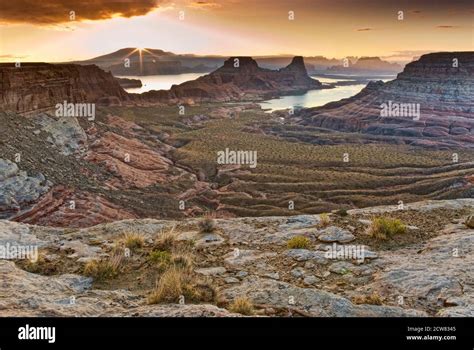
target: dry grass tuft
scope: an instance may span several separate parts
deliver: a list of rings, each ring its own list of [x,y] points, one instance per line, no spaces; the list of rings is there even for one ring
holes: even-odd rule
[[[403,224],[401,220],[384,217],[378,217],[373,219],[370,225],[367,230],[368,235],[377,239],[384,240],[391,238],[395,235],[402,234],[406,233],[407,229],[405,224]]]
[[[135,232],[128,232],[124,234],[122,239],[124,246],[128,248],[132,251],[136,251],[138,249],[143,247],[145,243],[145,240],[143,235],[139,233]]]
[[[206,214],[198,223],[199,229],[201,233],[211,233],[215,231],[216,227],[215,223],[214,216],[210,214]]]
[[[194,258],[192,254],[188,252],[182,251],[181,252],[177,252],[172,255],[171,261],[175,266],[184,270],[191,270],[194,265]]]
[[[120,271],[120,267],[122,263],[124,257],[124,253],[117,249],[112,256],[107,260],[92,260],[86,263],[83,271],[84,275],[91,277],[98,281],[102,281],[114,278],[117,276]]]
[[[175,229],[175,227],[171,227],[173,228],[160,232],[160,233],[154,245],[155,250],[166,251],[171,251],[176,245],[178,241],[177,239],[178,233]]]
[[[310,247],[311,243],[310,239],[304,236],[295,236],[293,237],[287,241],[287,248],[290,249],[307,249]]]
[[[166,303],[193,302],[212,302],[216,300],[217,294],[215,290],[210,283],[202,282],[198,281],[190,272],[176,266],[173,266],[163,273],[157,283],[155,288],[148,299],[149,304]]]
[[[252,302],[249,298],[245,297],[237,297],[230,305],[228,310],[234,313],[237,313],[248,316],[253,315],[255,311],[254,312],[254,307]]]
[[[474,215],[469,215],[471,216],[468,216],[464,223],[466,227],[473,229],[474,229]]]
[[[373,292],[372,294],[368,295],[360,295],[353,298],[353,303],[356,304],[363,304],[378,305],[382,305],[383,301],[381,297],[377,292]]]
[[[329,215],[327,213],[323,213],[318,216],[320,216],[320,220],[319,225],[321,227],[326,227],[330,225],[331,221]]]

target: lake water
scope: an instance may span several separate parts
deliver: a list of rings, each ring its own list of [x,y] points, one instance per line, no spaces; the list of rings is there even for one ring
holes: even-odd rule
[[[292,95],[284,96],[259,103],[262,108],[267,110],[267,112],[271,112],[277,110],[300,107],[306,108],[322,106],[330,102],[336,101],[353,96],[361,91],[366,85],[365,83],[358,83],[356,82],[352,85],[341,85],[331,89],[311,90],[301,95]],[[331,78],[316,76],[312,76],[314,78],[325,84],[350,81],[358,78],[354,75],[354,79],[342,78]],[[374,79],[377,80],[388,81],[392,79]]]
[[[341,99],[350,97],[361,91],[367,84],[354,82],[354,85],[347,85],[337,86],[331,89],[311,90],[301,95],[294,95],[284,96],[259,103],[262,108],[266,109],[270,112],[275,110],[299,107],[303,107],[307,108],[321,106],[333,101],[337,101]],[[141,79],[143,86],[139,88],[129,88],[125,91],[132,93],[141,93],[153,90],[169,90],[173,84],[180,84],[190,80],[194,80],[208,73],[186,73],[188,74],[166,75],[136,76],[120,76],[124,78]],[[318,79],[321,83],[326,84],[354,80],[347,77],[342,78],[332,78],[317,76],[312,77]],[[391,79],[380,79],[386,81]],[[357,79],[356,75],[353,79]]]
[[[161,75],[139,76],[118,76],[121,78],[138,79],[142,81],[142,87],[138,88],[130,88],[124,89],[130,93],[141,93],[146,92],[152,90],[166,90],[170,89],[173,84],[179,84],[183,83],[187,81],[194,80],[208,73],[184,73],[186,74],[166,75]]]
[[[270,112],[277,110],[300,107],[308,108],[313,107],[321,106],[333,101],[337,101],[346,98],[350,97],[360,92],[366,85],[364,84],[355,84],[357,85],[337,86],[331,89],[311,90],[301,95],[292,95],[284,96],[259,103],[262,108],[266,109]]]

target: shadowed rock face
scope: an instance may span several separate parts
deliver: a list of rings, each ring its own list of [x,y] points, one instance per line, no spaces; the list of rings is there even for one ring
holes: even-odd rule
[[[424,55],[417,61],[408,64],[395,80],[386,83],[380,82],[369,83],[361,93],[350,98],[336,102],[330,103],[325,106],[302,111],[298,116],[302,118],[301,124],[316,126],[334,130],[384,136],[388,142],[439,148],[461,147],[474,148],[474,52],[453,52],[451,53],[435,53]],[[419,120],[411,115],[398,115],[381,116],[382,106],[390,104],[418,104],[420,113]]]
[[[322,84],[308,76],[302,57],[295,57],[288,66],[279,70],[271,70],[260,68],[255,60],[250,57],[232,57],[225,61],[223,66],[210,74],[188,82],[173,87],[168,91],[152,91],[141,95],[147,100],[188,100],[193,102],[249,100],[259,100],[265,97],[270,97],[293,93],[301,93],[311,89],[317,89],[322,88]]]
[[[104,71],[94,65],[84,66],[68,64],[26,63],[17,68],[12,64],[0,64],[0,79],[2,83],[0,87],[0,108],[24,114],[31,114],[54,109],[55,105],[66,101],[70,103],[88,103],[119,104],[123,101],[130,100],[130,96],[123,89],[111,74]]]

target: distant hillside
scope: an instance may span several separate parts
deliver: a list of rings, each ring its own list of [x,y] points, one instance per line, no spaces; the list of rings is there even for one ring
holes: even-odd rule
[[[114,52],[83,61],[77,61],[69,62],[83,65],[88,64],[94,64],[107,71],[111,71],[113,75],[126,76],[134,76],[155,75],[210,72],[222,66],[228,57],[214,55],[204,56],[200,56],[189,54],[180,55],[158,49],[150,49],[124,48]],[[266,56],[254,57],[260,67],[270,69],[278,69],[286,66],[290,64],[294,56],[292,55],[283,55],[279,56]],[[309,56],[304,58],[308,72],[324,71],[328,68],[337,65],[340,61],[336,59],[331,59],[321,56]],[[125,60],[129,58],[129,62]]]
[[[357,74],[395,74],[401,72],[403,68],[402,66],[396,63],[391,63],[383,60],[378,57],[362,57],[356,60],[349,58],[346,65],[335,65],[327,69],[332,73]]]
[[[183,55],[183,56],[157,49],[144,49],[140,50],[136,48],[124,48],[109,54],[104,55],[83,61],[75,61],[71,63],[80,64],[94,64],[115,75],[128,75],[135,76],[169,74],[178,74],[194,72],[209,72],[218,67],[224,60],[224,58],[217,58],[207,57],[202,59],[197,57]]]

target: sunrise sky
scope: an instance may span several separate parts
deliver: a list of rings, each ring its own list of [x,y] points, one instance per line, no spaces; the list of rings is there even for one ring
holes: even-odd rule
[[[404,1],[376,0],[217,0],[213,1],[99,0],[15,0],[0,2],[0,61],[35,61],[58,62],[91,58],[127,47],[155,48],[180,53],[231,55],[271,55],[286,54],[311,56],[318,55],[340,58],[348,56],[380,56],[393,60],[407,60],[424,52],[441,51],[474,51],[474,2],[470,0],[408,0]],[[398,20],[398,11],[403,11],[404,20]],[[289,20],[289,11],[294,11],[294,20]],[[75,11],[75,20],[70,20],[71,11]]]

